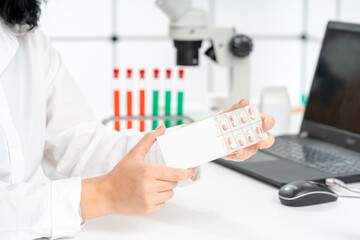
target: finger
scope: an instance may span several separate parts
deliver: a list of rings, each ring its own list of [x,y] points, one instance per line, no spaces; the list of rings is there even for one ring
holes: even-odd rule
[[[261,149],[265,149],[270,147],[274,144],[275,140],[274,136],[270,133],[267,133],[268,137],[267,139],[262,141],[258,143],[259,148]]]
[[[229,112],[235,110],[239,108],[245,107],[245,106],[249,105],[249,103],[248,99],[244,98],[237,103],[226,109],[221,112],[222,113]]]
[[[217,112],[210,116],[211,117],[213,117],[223,113],[232,111],[237,109],[243,107],[247,106],[249,103],[249,101],[245,98],[239,101],[239,102],[224,110]],[[189,124],[182,126],[184,127],[194,124],[195,122]],[[203,118],[205,119],[198,120],[200,121],[208,118]]]
[[[158,180],[151,178],[147,178],[143,183],[140,188],[140,194],[146,193],[150,193],[157,194],[157,193],[173,189],[178,186],[178,182],[172,181],[166,181]]]
[[[159,193],[155,195],[155,200],[154,198],[155,204],[157,204],[168,201],[169,200],[174,196],[174,192],[171,188],[170,190],[164,191]]]
[[[160,166],[154,165],[154,175],[157,180],[170,181],[177,182],[179,181],[188,179],[194,174],[194,170],[192,169],[183,169],[168,167],[164,166]]]
[[[164,208],[165,208],[166,204],[165,202],[161,202],[163,203],[159,203],[155,205],[154,209],[154,213],[156,213],[160,211]]]
[[[261,118],[263,122],[263,127],[264,131],[268,131],[272,129],[274,127],[275,123],[275,119],[271,116],[267,114],[261,113],[260,114]]]
[[[149,132],[146,134],[144,136],[134,147],[131,151],[133,153],[141,154],[144,158],[146,154],[150,149],[151,147],[155,142],[157,137],[162,135],[165,133],[166,129],[166,127],[162,124],[154,130]]]
[[[225,160],[238,161],[243,161],[249,158],[258,152],[258,148],[257,144],[254,145],[250,146],[243,149],[238,150],[236,153],[228,155],[224,157]]]
[[[154,191],[157,192],[161,192],[169,190],[174,188],[177,187],[178,183],[177,181],[170,181],[156,180],[155,184],[154,185]]]

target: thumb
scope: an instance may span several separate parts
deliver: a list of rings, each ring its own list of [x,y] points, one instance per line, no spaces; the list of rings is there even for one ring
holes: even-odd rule
[[[166,129],[167,128],[163,125],[165,124],[162,124],[155,129],[156,130],[151,131],[144,135],[141,139],[134,147],[131,151],[134,154],[140,154],[142,158],[144,158],[146,154],[150,149],[155,142],[157,137],[162,135],[165,133]]]

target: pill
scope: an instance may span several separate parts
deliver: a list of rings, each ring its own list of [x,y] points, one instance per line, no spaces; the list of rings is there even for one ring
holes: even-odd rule
[[[256,117],[254,109],[252,107],[248,109],[249,114],[251,119],[254,120],[256,119]]]
[[[258,136],[261,140],[263,137],[263,133],[261,128],[259,127],[257,127],[256,130]]]
[[[252,132],[249,130],[247,131],[247,135],[249,142],[253,142],[254,141],[254,137]]]
[[[240,145],[240,146],[244,146],[244,137],[240,134],[238,135],[237,136],[238,141]]]
[[[235,145],[233,140],[232,137],[228,137],[228,142],[230,149],[233,149],[231,150],[235,149]]]
[[[230,115],[229,118],[231,123],[233,127],[236,127],[238,124],[238,122],[234,115]]]
[[[244,112],[240,112],[240,119],[242,123],[246,123],[247,122]]]
[[[224,131],[228,130],[228,127],[226,122],[223,118],[223,120],[221,120],[221,125],[223,129],[224,130],[226,130]]]

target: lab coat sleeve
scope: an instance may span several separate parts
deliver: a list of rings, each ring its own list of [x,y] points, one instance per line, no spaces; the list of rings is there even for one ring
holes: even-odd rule
[[[7,220],[1,222],[0,231],[0,239],[35,239],[44,237],[53,239],[61,237],[72,236],[80,230],[81,218],[79,215],[79,207],[81,183],[80,178],[72,178],[70,179],[60,180],[39,184],[30,183],[8,184],[0,181],[0,201],[1,217]],[[72,212],[71,209],[77,209]]]

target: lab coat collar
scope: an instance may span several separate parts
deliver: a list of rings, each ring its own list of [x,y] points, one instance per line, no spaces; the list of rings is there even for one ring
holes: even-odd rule
[[[19,47],[18,39],[17,39],[16,35],[4,22],[0,17],[0,75],[1,75],[15,55]]]

